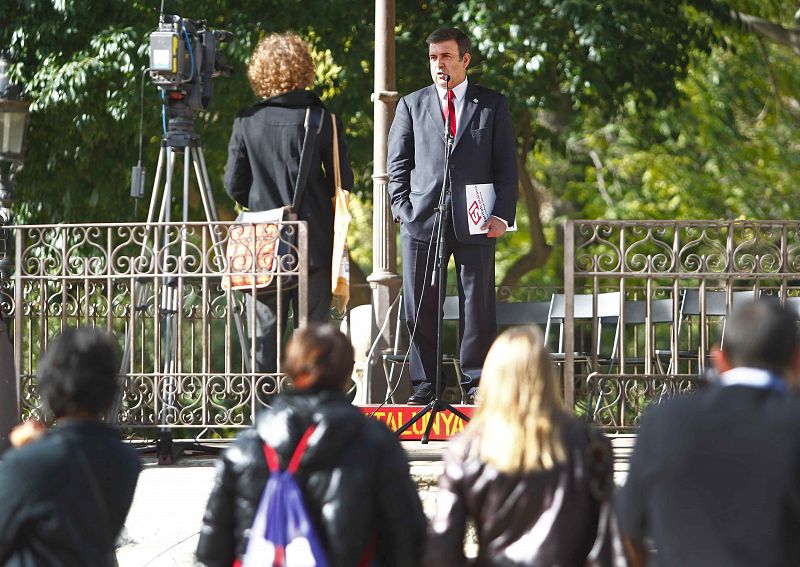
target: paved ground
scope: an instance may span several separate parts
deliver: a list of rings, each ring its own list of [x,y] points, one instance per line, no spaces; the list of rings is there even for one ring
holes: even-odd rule
[[[186,567],[194,565],[194,553],[197,543],[202,515],[213,480],[215,459],[194,457],[186,458],[171,466],[158,466],[153,457],[145,457],[145,466],[139,480],[132,508],[127,519],[124,545],[117,551],[120,567]],[[404,441],[403,445],[409,456],[412,474],[417,482],[425,511],[430,515],[434,503],[437,481],[442,471],[441,454],[447,442],[433,442],[425,446],[417,441]],[[616,457],[615,478],[617,484],[623,483],[627,470],[627,461],[635,439],[631,434],[612,437]],[[468,546],[467,553],[471,555],[477,551]]]
[[[201,519],[214,477],[214,459],[192,457],[181,460],[176,466],[158,466],[153,458],[145,456],[145,466],[138,483],[132,508],[127,519],[123,545],[117,553],[120,567],[186,567],[194,565],[194,552],[198,539]],[[416,442],[404,442],[412,464],[412,473],[420,484],[426,509],[430,510],[432,502],[426,495],[435,489],[435,483],[441,471],[440,454],[446,443],[432,441],[427,447]]]

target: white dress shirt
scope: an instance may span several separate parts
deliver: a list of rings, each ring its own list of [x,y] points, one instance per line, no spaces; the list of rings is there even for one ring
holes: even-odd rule
[[[464,106],[464,102],[468,85],[468,81],[465,77],[465,80],[451,89],[454,94],[454,100],[453,98],[456,120],[456,135],[457,137],[462,127],[461,120],[462,113]],[[444,117],[448,107],[447,89],[440,87],[438,83],[434,83],[438,93],[441,108]],[[498,219],[508,228],[508,222],[501,218],[491,214],[491,217]]]
[[[460,130],[461,126],[460,121],[463,109],[468,84],[468,80],[466,79],[455,87],[451,89],[454,94],[454,103],[456,122],[456,136]],[[439,86],[437,82],[435,85],[438,93],[443,115],[444,116],[447,111],[447,106],[448,102],[447,97],[447,90]]]

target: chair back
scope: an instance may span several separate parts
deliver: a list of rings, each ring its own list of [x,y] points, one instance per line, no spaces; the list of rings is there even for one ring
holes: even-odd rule
[[[527,325],[546,325],[548,321],[552,301],[541,301],[539,302],[498,302],[496,305],[496,322],[499,327]]]

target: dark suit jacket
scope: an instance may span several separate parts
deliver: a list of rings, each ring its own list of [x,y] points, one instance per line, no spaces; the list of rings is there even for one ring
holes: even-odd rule
[[[228,151],[228,160],[225,173],[225,187],[230,196],[242,205],[253,211],[261,211],[291,205],[297,176],[305,131],[304,124],[306,107],[325,108],[319,98],[311,91],[297,90],[267,99],[238,113],[234,123]],[[334,212],[331,200],[334,194],[332,125],[330,115],[327,111],[311,159],[305,194],[297,214],[299,219],[307,221],[309,233],[309,265],[313,267],[331,266]],[[354,185],[353,173],[349,165],[341,121],[336,117],[339,137],[340,161],[343,188],[350,189]]]
[[[42,439],[5,453],[0,462],[0,564],[8,567],[37,566],[60,567],[109,566],[113,563],[108,555],[123,526],[132,501],[141,464],[135,451],[121,441],[117,431],[101,422],[74,422],[54,429]],[[94,482],[88,477],[87,468],[93,472]],[[80,449],[84,456],[83,465],[77,453]]]
[[[452,188],[452,215],[455,233],[461,243],[492,245],[493,241],[482,234],[470,235],[466,215],[465,185],[471,184],[494,183],[496,198],[493,215],[513,224],[518,191],[518,178],[511,120],[506,98],[497,92],[469,83],[450,161],[450,184]],[[444,124],[436,87],[432,84],[400,99],[390,131],[387,168],[393,216],[402,223],[404,230],[414,238],[425,241],[430,240],[435,208],[438,202],[444,175]]]
[[[651,535],[658,551],[658,564],[663,567],[722,566],[779,566],[800,565],[800,407],[800,398],[773,390],[740,386],[714,387],[693,396],[674,400],[653,408],[643,418],[626,482],[618,498],[621,526],[636,539]]]

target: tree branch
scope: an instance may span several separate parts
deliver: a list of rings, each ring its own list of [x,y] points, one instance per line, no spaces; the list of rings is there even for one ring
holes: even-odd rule
[[[592,149],[588,153],[596,169],[597,182],[599,191],[601,196],[609,208],[613,208],[614,204],[613,201],[608,192],[605,184],[603,171],[603,165],[597,152]]]
[[[738,23],[739,27],[745,31],[751,32],[756,34],[760,37],[776,43],[790,47],[796,54],[800,55],[800,29],[796,28],[788,28],[765,19],[736,11],[732,11],[731,16],[734,21]]]
[[[759,35],[757,39],[762,55],[764,58],[768,73],[768,78],[775,100],[777,118],[780,119],[781,104],[779,88],[774,73],[769,57],[769,53],[763,39]],[[765,101],[764,107],[755,120],[762,120],[766,114],[768,107],[768,103]]]

